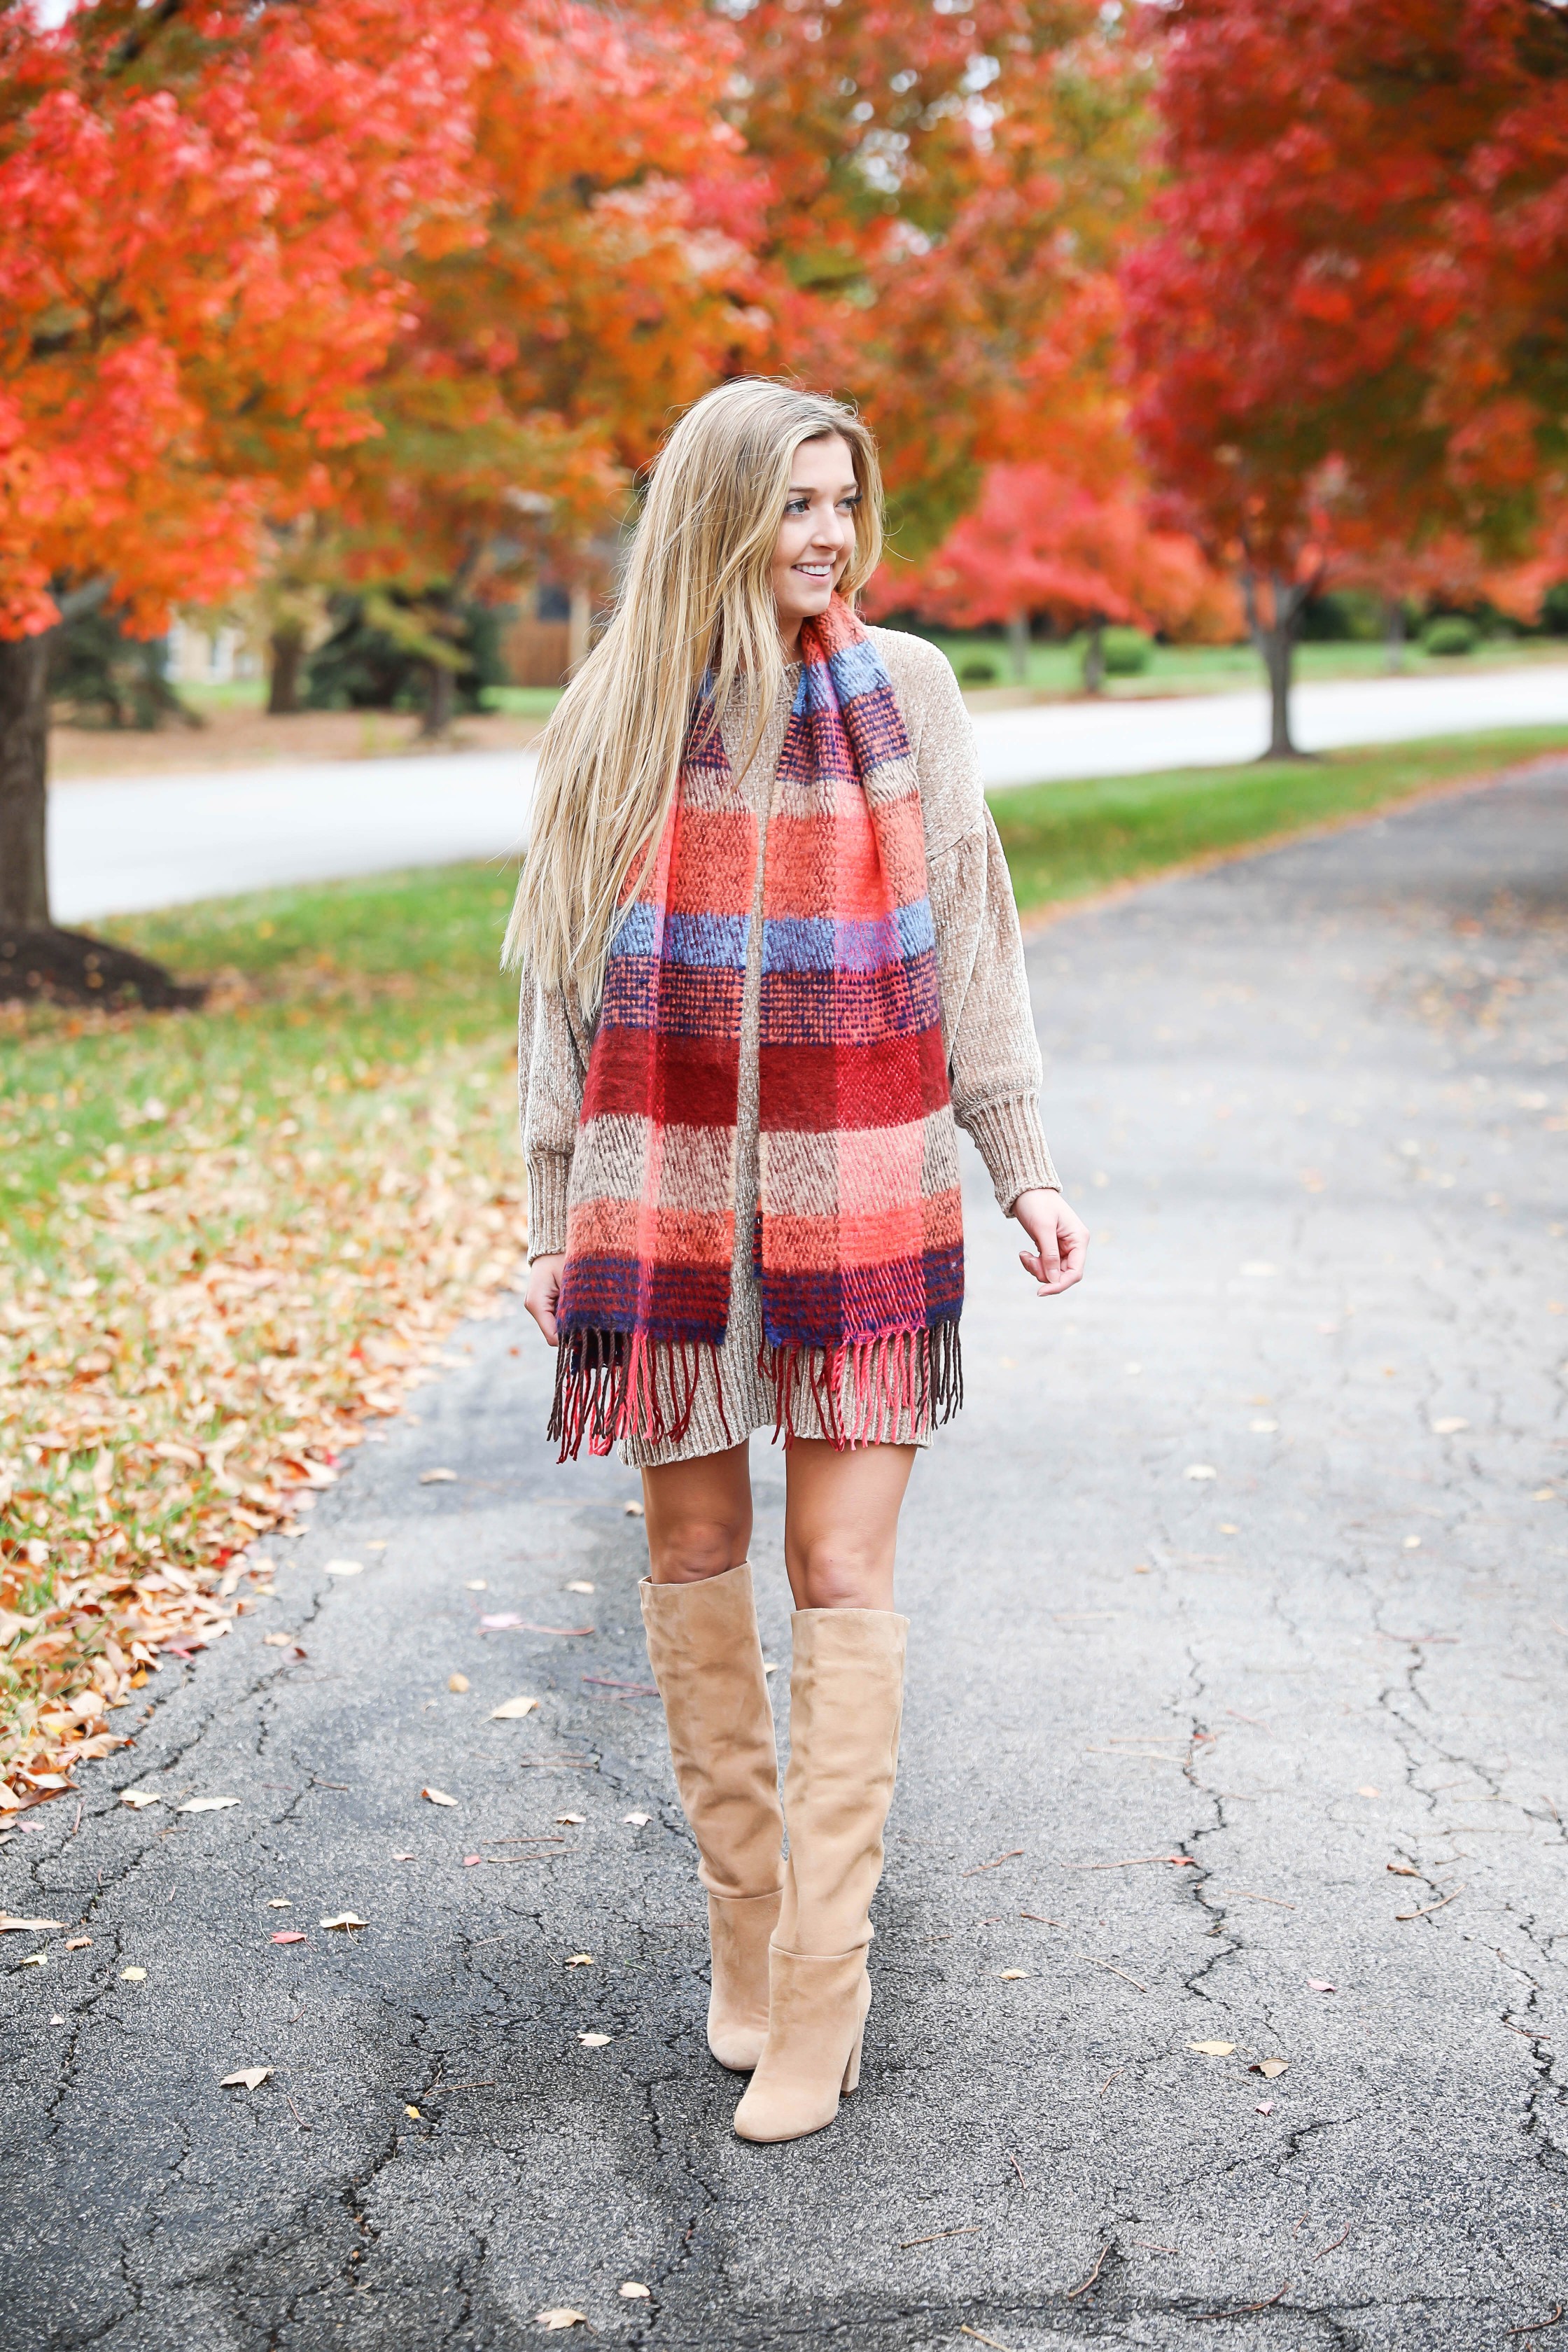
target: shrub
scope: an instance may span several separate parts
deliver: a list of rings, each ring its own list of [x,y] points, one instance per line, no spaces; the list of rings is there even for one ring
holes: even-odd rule
[[[1104,633],[1104,669],[1108,676],[1132,676],[1142,674],[1149,668],[1152,655],[1152,641],[1142,632],[1131,627],[1110,627]]]
[[[957,673],[961,686],[982,686],[994,683],[1000,676],[995,662],[984,656],[973,656],[964,659],[959,667]]]
[[[1421,641],[1423,650],[1430,656],[1449,656],[1468,655],[1473,651],[1478,641],[1478,632],[1473,623],[1463,615],[1440,615],[1428,623],[1423,632]]]

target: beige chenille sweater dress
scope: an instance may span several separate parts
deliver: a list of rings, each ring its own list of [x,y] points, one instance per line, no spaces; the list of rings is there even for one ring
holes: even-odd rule
[[[1010,877],[983,793],[973,730],[950,664],[938,649],[908,634],[875,628],[868,632],[887,669],[904,719],[919,779],[953,1115],[977,1145],[1005,1213],[1027,1188],[1059,1186],[1040,1127],[1037,1100],[1041,1072]],[[714,1367],[705,1364],[689,1429],[680,1440],[658,1445],[629,1438],[620,1448],[625,1461],[638,1465],[696,1458],[731,1446],[775,1420],[772,1389],[758,1370],[763,1326],[751,1249],[758,1179],[758,1058],[761,991],[763,858],[759,856],[742,1018],[735,1182],[735,1236],[727,1333]],[[528,1167],[531,1255],[564,1252],[574,1153],[593,1029],[562,993],[536,988],[525,971],[521,1006],[520,1078],[523,1143]],[[771,815],[779,756],[799,670],[795,666],[738,782],[763,826]],[[722,730],[727,753],[737,769],[752,740],[755,717],[742,703],[727,715]],[[931,1428],[905,1416],[894,1442],[927,1444]],[[804,1398],[798,1434],[812,1436],[811,1410]]]

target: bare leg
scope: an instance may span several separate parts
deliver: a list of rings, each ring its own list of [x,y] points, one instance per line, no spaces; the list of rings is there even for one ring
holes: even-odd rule
[[[786,1452],[785,1562],[796,1609],[891,1610],[898,1519],[918,1449],[911,1445],[875,1445],[841,1452],[824,1441],[795,1439]]]
[[[657,1585],[693,1583],[722,1574],[746,1560],[753,1522],[748,1445],[742,1444],[725,1451],[686,1462],[642,1468],[651,1581]]]

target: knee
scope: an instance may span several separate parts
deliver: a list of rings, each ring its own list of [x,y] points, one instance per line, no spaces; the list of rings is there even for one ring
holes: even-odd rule
[[[713,1514],[682,1514],[662,1521],[648,1532],[653,1581],[662,1583],[682,1583],[706,1580],[740,1564],[744,1559],[750,1532],[727,1516]]]
[[[799,1605],[811,1609],[884,1609],[889,1607],[890,1564],[841,1536],[804,1544],[795,1565],[795,1584]]]

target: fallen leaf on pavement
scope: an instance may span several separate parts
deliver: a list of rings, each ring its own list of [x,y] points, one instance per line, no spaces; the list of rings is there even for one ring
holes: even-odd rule
[[[1270,2080],[1275,2079],[1288,2070],[1288,2063],[1279,2058],[1268,2058],[1253,2063],[1249,2069]]]
[[[319,1923],[323,1929],[337,1929],[353,1930],[365,1927],[368,1923],[351,1910],[342,1914],[323,1918]]]
[[[572,1968],[593,1964],[593,1956],[585,1951],[568,1956],[564,1965]]]
[[[20,1966],[36,1966],[40,1967],[47,1966],[47,1957],[46,1953],[41,1952],[23,1958]]]
[[[195,1813],[237,1807],[241,1801],[232,1797],[202,1797],[187,1800],[175,1809],[180,1813]]]
[[[0,1913],[0,1933],[14,1931],[41,1932],[58,1929],[66,1923],[52,1919],[17,1916]]]
[[[421,1788],[420,1794],[423,1799],[439,1807],[457,1807],[458,1801],[454,1797],[434,1787],[426,1786]]]
[[[465,1580],[463,1590],[478,1591],[483,1591],[488,1590],[488,1580],[484,1579]]]
[[[280,1930],[272,1933],[270,1939],[274,1944],[287,1945],[307,1940],[304,1931],[295,1930]]]
[[[511,1720],[520,1719],[538,1708],[540,1702],[535,1696],[518,1696],[499,1705],[490,1711],[490,1720]]]
[[[480,1865],[483,1861],[483,1856],[477,1854],[473,1854],[463,1857],[463,1864],[464,1867]]]
[[[253,2091],[272,2075],[274,2070],[268,2066],[253,2066],[236,2071],[221,2080],[220,2087],[243,2087]]]
[[[586,2048],[595,2048],[606,2045],[612,2038],[604,2032],[578,2032],[577,2038],[580,2043]]]
[[[1324,1993],[1334,1993],[1337,1989],[1333,1983],[1325,1979],[1310,1979],[1307,1980],[1309,1989]]]
[[[645,1826],[649,1822],[651,1816],[645,1812],[633,1811],[623,1817],[623,1822],[627,1825]]]
[[[143,1968],[132,1966],[120,1970],[121,1980],[138,1982],[145,1980],[147,1972]]]
[[[363,1562],[343,1559],[325,1562],[324,1572],[330,1575],[343,1577],[353,1576],[363,1572]]]
[[[521,1627],[523,1622],[517,1612],[500,1612],[492,1614],[481,1615],[479,1622],[480,1627],[487,1630],[505,1630]]]
[[[1213,1465],[1198,1464],[1188,1465],[1184,1474],[1188,1480],[1203,1481],[1213,1480],[1217,1477],[1217,1469]]]
[[[629,1500],[624,1504],[624,1515],[637,1517],[645,1516],[644,1505],[640,1501]]]
[[[413,1852],[395,1852],[391,1857],[395,1862],[405,1862],[416,1858]]]
[[[65,1950],[71,1951],[90,1948],[93,1940],[90,1937],[84,1936],[68,1939],[65,1947]]]
[[[263,1635],[263,1645],[283,1648],[291,1645],[293,1637],[286,1633],[272,1633]]]
[[[1274,2111],[1275,2103],[1271,2101],[1258,2103],[1255,2106],[1255,2112],[1262,2116],[1271,2115]]]
[[[1455,1416],[1447,1416],[1434,1421],[1431,1425],[1435,1434],[1449,1435],[1467,1430],[1469,1424],[1466,1419]]]
[[[121,1792],[121,1802],[133,1809],[140,1810],[163,1801],[158,1793],[141,1790],[125,1790]]]
[[[570,1591],[585,1594],[593,1594],[595,1591],[595,1586],[591,1580],[574,1580],[567,1582],[564,1589]]]
[[[588,2325],[585,2315],[574,2309],[563,2307],[542,2312],[536,2315],[535,2324],[549,2330],[560,2330],[577,2325]]]
[[[1186,2046],[1191,2050],[1204,2054],[1223,2055],[1234,2054],[1236,2045],[1228,2042],[1215,2040],[1189,2042]]]
[[[1381,1793],[1380,1789],[1368,1783],[1358,1788],[1356,1793],[1364,1798],[1377,1798]]]
[[[1391,1862],[1385,1864],[1385,1868],[1390,1874],[1410,1877],[1419,1877],[1421,1874],[1415,1866],[1407,1864]]]
[[[459,1673],[455,1673],[448,1677],[447,1690],[458,1694],[467,1693],[469,1688],[469,1683],[467,1676]]]
[[[622,2299],[632,2300],[648,2299],[651,2295],[651,2289],[645,2284],[635,2281],[626,2281],[618,2288],[618,2294]]]
[[[565,1812],[555,1817],[556,1826],[565,1825],[577,1826],[585,1825],[586,1817],[572,1812]]]
[[[437,1467],[420,1474],[419,1481],[420,1485],[427,1485],[456,1482],[457,1475],[451,1468]]]
[[[1004,1981],[1016,1980],[1027,1978],[1032,1972],[1018,1969],[1010,1969],[999,1972],[1000,1979]]]

